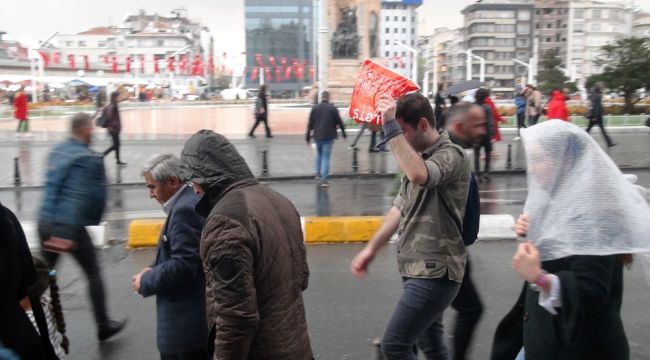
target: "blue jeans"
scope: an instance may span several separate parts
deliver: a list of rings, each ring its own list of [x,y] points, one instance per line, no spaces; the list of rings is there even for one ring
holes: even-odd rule
[[[446,360],[451,358],[445,343],[442,318],[444,312],[454,299],[461,284],[445,278],[431,279],[403,278],[403,287],[404,291],[386,329],[381,346],[386,360],[417,360],[417,347],[424,353],[427,359],[437,359]]]
[[[316,164],[316,172],[320,177],[321,182],[325,182],[329,180],[329,175],[330,161],[333,144],[334,140],[316,140],[317,151]]]

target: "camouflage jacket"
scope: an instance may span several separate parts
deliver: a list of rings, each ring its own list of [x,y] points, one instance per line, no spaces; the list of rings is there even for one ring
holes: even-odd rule
[[[431,147],[422,153],[428,173],[428,182],[422,186],[412,183],[403,175],[399,192],[394,201],[394,205],[402,211],[398,232],[397,256],[399,269],[402,276],[417,278],[441,278],[447,276],[451,281],[462,282],[467,256],[460,230],[451,215],[462,222],[469,190],[470,170],[470,163],[463,149],[450,141],[447,131],[440,133],[440,139]]]

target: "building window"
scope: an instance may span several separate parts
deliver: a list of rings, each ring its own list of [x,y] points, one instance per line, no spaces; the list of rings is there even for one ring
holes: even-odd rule
[[[385,43],[385,45],[390,45],[390,40],[386,40]]]
[[[390,28],[386,28],[386,33],[390,33]]]
[[[531,17],[531,12],[527,10],[519,10],[517,16],[518,20],[527,21],[529,21]]]
[[[394,21],[398,21],[399,17],[398,16],[394,16]]]
[[[413,40],[411,40],[411,46],[415,46],[415,41]]]
[[[596,32],[602,31],[601,30],[601,24],[599,23],[593,23],[591,27],[591,31]]]
[[[552,28],[552,24],[551,23],[547,23],[546,26],[547,29],[551,29]]]
[[[119,48],[123,48],[124,46],[124,41],[118,41],[118,46]]]
[[[386,16],[385,21],[390,21],[390,16]]]
[[[520,47],[527,47],[529,43],[529,39],[527,38],[518,38],[517,41],[517,46]]]
[[[517,33],[522,34],[529,34],[530,32],[530,24],[526,23],[521,23],[517,24]]]
[[[66,41],[66,47],[73,47],[73,41]]]
[[[78,47],[86,47],[86,41],[79,41],[78,43]]]
[[[411,28],[411,34],[415,34],[415,28]]]
[[[398,33],[398,28],[394,28],[394,33]]]
[[[406,16],[403,16],[402,19],[403,22],[406,22]]]
[[[552,38],[551,37],[547,37],[546,40],[546,42],[551,42],[552,40]]]
[[[602,13],[601,15],[601,10],[597,10],[595,9],[593,10],[592,11],[592,18],[595,19],[601,19]]]
[[[106,42],[104,41],[99,41],[98,43],[98,47],[101,48],[105,48],[106,46]]]
[[[574,27],[574,32],[583,32],[584,30],[584,24],[575,24]]]
[[[385,57],[388,57],[386,58],[390,57],[390,52],[388,51],[385,52]]]
[[[406,56],[406,52],[403,51],[401,56],[404,57]]]
[[[584,10],[574,10],[574,18],[579,19],[583,19],[584,17]]]
[[[157,47],[163,47],[164,45],[164,40],[157,40]]]
[[[398,56],[398,52],[394,52],[394,56],[397,57]]]
[[[542,24],[538,23],[537,23],[535,27],[536,29],[540,29],[540,25]]]
[[[402,28],[402,33],[406,33],[406,28]]]

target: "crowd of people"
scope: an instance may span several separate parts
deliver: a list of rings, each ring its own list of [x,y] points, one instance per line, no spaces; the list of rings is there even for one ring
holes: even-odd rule
[[[229,139],[210,130],[201,130],[187,140],[180,154],[155,155],[145,163],[141,172],[151,198],[159,203],[167,216],[158,244],[154,262],[131,277],[132,290],[143,297],[156,296],[157,344],[161,359],[313,359],[302,293],[308,288],[309,270],[298,211],[287,198],[259,182]],[[533,86],[521,90],[517,113],[524,115],[520,132],[527,156],[528,197],[515,231],[527,240],[518,245],[512,260],[513,271],[525,281],[515,306],[497,326],[490,359],[629,359],[629,348],[620,316],[624,268],[632,263],[633,254],[649,252],[650,210],[645,199],[585,131],[561,118],[537,123],[543,105]],[[416,360],[421,352],[428,359],[465,359],[485,306],[472,280],[468,248],[476,240],[480,223],[479,182],[489,180],[491,143],[499,140],[498,124],[501,120],[487,89],[478,89],[473,102],[459,101],[435,111],[426,97],[414,92],[397,99],[382,94],[376,108],[382,119],[381,132],[403,174],[399,190],[380,228],[352,261],[349,269],[355,277],[364,278],[379,250],[397,233],[397,264],[403,290],[380,343],[385,359]],[[11,276],[1,278],[0,343],[22,359],[61,359],[69,348],[56,283],[55,265],[62,254],[71,254],[85,273],[99,341],[109,340],[127,325],[109,316],[106,293],[96,252],[85,227],[100,222],[107,199],[103,156],[114,150],[120,166],[118,93],[98,112],[113,139],[113,146],[100,155],[89,149],[96,120],[82,112],[71,117],[70,138],[55,147],[49,154],[44,197],[37,219],[43,261],[33,260],[20,225],[9,209],[0,206],[2,232],[1,271]],[[321,103],[312,108],[306,134],[307,143],[314,137],[317,149],[316,174],[322,186],[328,187],[330,153],[338,129],[345,135],[343,123],[327,92],[322,92]],[[451,351],[447,346],[441,317],[450,306],[457,311]],[[553,92],[547,111],[561,115],[562,92]],[[602,125],[602,107],[597,96],[592,96],[592,117]],[[264,99],[256,108],[257,124],[267,121],[268,108]],[[615,212],[618,223],[602,222],[601,212]],[[484,172],[479,165],[481,147],[486,151]],[[445,125],[439,128],[436,113]],[[42,301],[47,287],[50,297]],[[470,160],[473,148],[474,172]]]

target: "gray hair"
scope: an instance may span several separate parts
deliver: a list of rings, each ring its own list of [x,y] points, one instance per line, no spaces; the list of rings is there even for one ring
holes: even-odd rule
[[[480,105],[470,102],[460,102],[455,104],[446,111],[446,121],[447,127],[456,122],[463,122],[467,117],[467,115],[473,108],[478,107],[480,108]]]
[[[154,180],[163,183],[169,181],[173,178],[181,179],[180,172],[180,166],[181,164],[179,158],[171,154],[160,154],[150,157],[144,164],[142,174],[148,173]]]
[[[70,122],[70,130],[73,135],[78,134],[79,130],[84,127],[88,126],[92,126],[92,117],[86,113],[80,112],[73,115]]]

